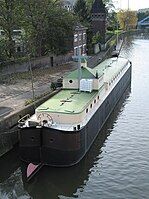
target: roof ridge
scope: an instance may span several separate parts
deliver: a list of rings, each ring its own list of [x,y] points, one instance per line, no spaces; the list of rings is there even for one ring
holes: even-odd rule
[[[95,70],[91,68],[90,68],[87,66],[83,66],[83,68],[84,68],[89,72],[95,77],[96,77]]]

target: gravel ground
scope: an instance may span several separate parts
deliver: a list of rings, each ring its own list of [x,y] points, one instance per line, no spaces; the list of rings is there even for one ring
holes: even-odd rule
[[[1,115],[3,111],[3,107],[7,107],[12,109],[10,110],[16,111],[20,109],[25,106],[25,104],[28,100],[32,99],[33,94],[32,92],[32,88],[31,73],[27,72],[23,72],[25,73],[20,73],[14,74],[10,76],[1,76],[0,79],[0,107],[1,107],[0,111],[0,115]],[[54,82],[61,77],[65,75],[69,72],[77,68],[77,63],[73,62],[71,62],[71,63],[59,66],[59,67],[48,68],[36,70],[33,71],[33,84],[36,98],[43,94],[47,92],[50,92],[50,88],[51,82]]]

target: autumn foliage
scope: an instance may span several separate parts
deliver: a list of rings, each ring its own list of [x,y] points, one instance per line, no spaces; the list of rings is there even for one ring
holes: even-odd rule
[[[137,13],[136,11],[126,10],[120,10],[117,14],[118,21],[121,29],[124,30],[126,30],[135,29],[137,24],[138,19],[137,18]]]

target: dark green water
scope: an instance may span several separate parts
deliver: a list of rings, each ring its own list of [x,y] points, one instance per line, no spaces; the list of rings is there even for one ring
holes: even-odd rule
[[[88,153],[82,161],[76,166],[68,168],[55,168],[45,167],[27,184],[24,179],[24,166],[19,160],[17,154],[17,150],[15,150],[0,160],[0,199],[27,199],[31,198],[36,199],[71,199],[75,198],[84,199],[149,199],[149,115],[149,37],[142,36],[129,37],[126,41],[121,53],[121,55],[131,60],[133,65],[132,70],[132,79],[131,86],[126,91],[99,135]]]

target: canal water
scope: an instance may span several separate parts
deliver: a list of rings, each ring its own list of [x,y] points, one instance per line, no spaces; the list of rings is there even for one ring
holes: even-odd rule
[[[43,167],[39,173],[28,183],[26,183],[24,175],[25,171],[25,166],[19,161],[17,148],[12,151],[8,155],[3,157],[0,161],[0,199],[71,199],[75,198],[84,199],[149,199],[149,36],[148,38],[143,35],[139,36],[130,36],[126,40],[122,50],[121,55],[131,60],[133,65],[132,68],[132,80],[131,84],[126,91],[117,105],[114,111],[106,123],[104,127],[84,159],[77,165],[69,168],[59,168]]]

